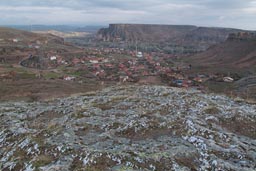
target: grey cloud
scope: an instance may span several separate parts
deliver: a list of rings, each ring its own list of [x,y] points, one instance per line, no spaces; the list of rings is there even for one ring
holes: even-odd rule
[[[256,24],[254,17],[256,13],[256,3],[253,4],[256,0],[146,0],[80,0],[27,0],[23,1],[19,0],[9,0],[7,1],[0,1],[0,15],[5,17],[0,17],[0,23],[9,24],[35,23],[36,24],[105,24],[118,22],[127,23],[142,23],[175,24],[191,24],[207,26],[213,26],[234,27],[252,29],[256,29]]]

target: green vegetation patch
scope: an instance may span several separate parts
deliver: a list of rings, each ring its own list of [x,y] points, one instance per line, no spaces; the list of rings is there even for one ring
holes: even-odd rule
[[[43,154],[38,156],[37,156],[34,162],[33,161],[33,166],[37,169],[40,167],[45,166],[49,164],[53,161],[53,157],[48,155]]]
[[[47,72],[49,73],[45,73],[43,76],[44,78],[49,79],[57,79],[61,77],[62,76],[58,73],[52,72]]]
[[[220,109],[215,106],[212,106],[208,107],[205,109],[204,110],[205,113],[210,114],[218,114],[222,111]]]

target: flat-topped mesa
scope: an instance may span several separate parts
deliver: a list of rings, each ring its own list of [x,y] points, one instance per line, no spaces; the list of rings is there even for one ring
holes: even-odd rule
[[[97,34],[97,38],[99,41],[112,42],[118,43],[119,42],[124,42],[130,45],[129,43],[135,44],[137,42],[142,48],[146,47],[150,47],[151,50],[163,50],[168,53],[177,54],[189,54],[194,53],[201,52],[206,50],[213,45],[215,45],[226,41],[230,33],[245,32],[250,32],[242,30],[229,28],[205,27],[200,27],[189,25],[167,25],[145,24],[110,24],[108,28],[103,28],[99,30]]]
[[[245,41],[243,40],[252,41],[250,40],[256,41],[256,32],[239,32],[237,33],[233,33],[229,34],[228,40],[233,41]]]
[[[243,30],[233,29],[227,28],[205,27],[200,27],[189,25],[167,25],[145,24],[109,24],[109,27],[100,29],[97,34],[99,40],[108,41],[137,41],[135,40],[146,41],[159,42],[168,41],[183,42],[187,40],[190,41],[197,41],[201,40],[205,42],[206,41],[213,41],[218,43],[225,41],[229,34],[232,33],[242,32]]]
[[[177,26],[179,25],[166,25],[146,24],[109,24],[109,28],[104,28],[99,30],[97,36],[99,40],[108,41],[129,41],[156,42],[162,42],[182,35],[187,32],[191,31],[197,28],[196,26],[190,26],[184,25]]]

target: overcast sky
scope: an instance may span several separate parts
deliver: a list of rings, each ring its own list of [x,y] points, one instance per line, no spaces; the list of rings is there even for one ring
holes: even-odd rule
[[[229,27],[256,30],[256,0],[0,0],[0,21],[1,25],[21,25],[34,24],[57,25],[106,25],[110,23],[136,23],[159,24],[183,24],[203,26]]]

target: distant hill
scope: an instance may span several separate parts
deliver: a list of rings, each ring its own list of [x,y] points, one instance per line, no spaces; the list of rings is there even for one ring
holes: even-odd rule
[[[18,42],[23,43],[32,43],[37,41],[39,43],[40,40],[42,44],[45,41],[58,43],[63,44],[64,42],[65,41],[61,38],[50,34],[39,34],[26,31],[11,28],[1,27],[0,28],[0,39],[5,42],[12,41],[15,39],[17,39]]]
[[[53,30],[49,30],[47,31],[33,31],[34,33],[45,34],[50,34],[63,38],[78,38],[85,37],[91,34],[92,33],[86,32],[64,32]]]
[[[223,67],[238,68],[246,68],[255,67],[256,65],[256,32],[240,32],[238,33],[234,33],[229,35],[228,39],[224,42],[214,46],[210,48],[206,51],[204,52],[191,57],[190,61],[194,63],[196,65],[206,66],[219,68]]]
[[[84,32],[95,33],[103,26],[80,26],[62,25],[9,25],[5,27],[12,28],[21,30],[30,31],[43,31],[54,30],[62,32]]]
[[[0,27],[0,38],[3,39],[12,39],[17,38],[25,40],[32,40],[30,39],[41,37],[37,34],[21,30],[14,29],[12,28]]]
[[[172,53],[191,53],[203,51],[207,49],[211,46],[225,41],[230,33],[234,33],[242,31],[242,30],[227,28],[203,27],[192,26],[186,25],[160,25],[138,24],[110,24],[108,28],[104,28],[99,30],[97,34],[98,40],[109,42],[136,42],[136,41],[140,44],[154,44],[167,52]]]
[[[74,46],[65,42],[63,38],[56,36],[52,34],[42,34],[29,32],[27,31],[19,30],[11,28],[0,27],[0,59],[4,59],[4,61],[6,61],[10,63],[17,63],[21,58],[26,57],[30,54],[39,54],[42,56],[49,52],[58,53],[67,52],[75,50],[78,48]]]

